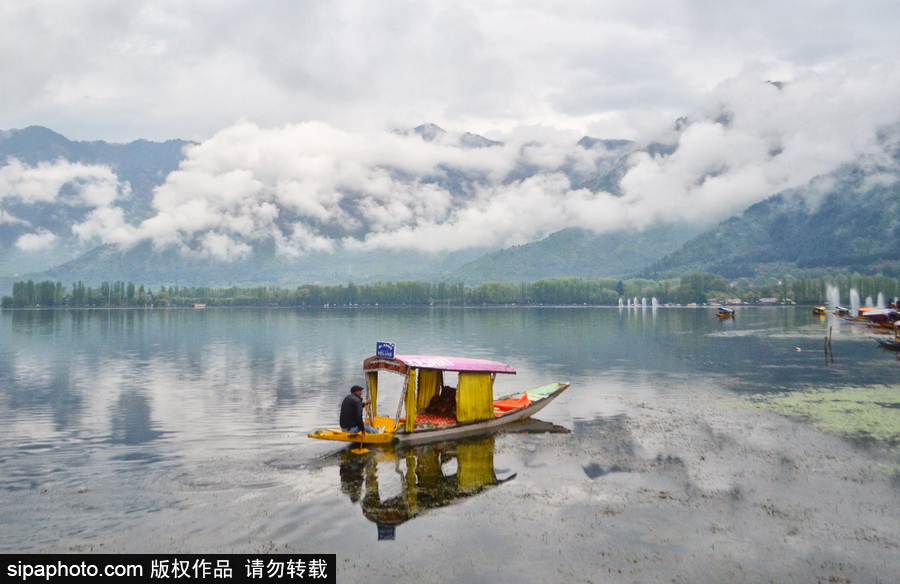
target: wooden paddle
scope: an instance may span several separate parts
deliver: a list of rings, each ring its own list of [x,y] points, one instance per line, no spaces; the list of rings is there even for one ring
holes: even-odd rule
[[[363,444],[365,433],[364,431],[361,431],[361,436],[359,448],[351,449],[351,453],[356,454],[364,454],[369,452],[367,448],[363,448]]]

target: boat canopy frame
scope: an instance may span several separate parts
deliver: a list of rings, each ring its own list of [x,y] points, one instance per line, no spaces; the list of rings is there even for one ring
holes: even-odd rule
[[[373,421],[377,415],[378,371],[388,371],[405,377],[394,421],[394,429],[400,428],[401,413],[406,412],[405,431],[410,433],[414,431],[417,410],[425,408],[433,397],[440,391],[443,384],[443,372],[453,372],[461,374],[457,390],[457,423],[493,418],[493,383],[497,374],[516,374],[515,370],[505,364],[491,360],[438,356],[416,355],[399,355],[392,358],[374,356],[366,359],[363,364],[367,387],[368,415]]]
[[[364,360],[363,369],[366,373],[374,371],[385,370],[404,375],[412,368],[421,369],[429,369],[453,372],[481,372],[515,374],[515,370],[503,363],[483,359],[463,358],[443,356],[405,355],[398,355],[393,358],[389,358],[373,356]]]

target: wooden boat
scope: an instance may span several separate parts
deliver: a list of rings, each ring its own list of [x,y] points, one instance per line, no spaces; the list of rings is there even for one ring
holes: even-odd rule
[[[839,316],[848,316],[850,312],[851,311],[847,308],[839,306],[836,306],[834,311],[833,314]]]
[[[828,307],[822,306],[817,306],[812,309],[812,314],[814,315],[821,316],[826,314],[827,308]]]
[[[735,316],[735,310],[719,306],[717,314],[718,318],[722,319],[722,320],[736,317]]]
[[[900,339],[875,339],[883,349],[894,351],[900,351]]]
[[[412,445],[485,433],[509,423],[528,418],[542,409],[569,387],[569,383],[554,383],[523,392],[493,399],[494,381],[498,374],[515,374],[514,370],[505,364],[488,360],[452,357],[411,355],[391,357],[369,357],[363,364],[366,380],[368,404],[366,414],[369,421],[380,433],[352,433],[337,429],[320,429],[307,435],[311,438],[365,444],[378,444],[399,443]],[[396,414],[393,418],[379,415],[377,407],[379,372],[398,374],[405,377]],[[443,385],[444,372],[458,373],[458,384],[456,388]]]
[[[856,318],[861,319],[874,320],[887,318],[892,315],[896,315],[899,311],[894,308],[873,308],[863,307],[858,309]]]
[[[893,308],[884,309],[868,308],[860,308],[858,311],[858,316],[844,318],[844,320],[852,323],[864,325],[871,328],[880,329],[891,331],[895,330],[898,322],[900,322],[900,311]]]

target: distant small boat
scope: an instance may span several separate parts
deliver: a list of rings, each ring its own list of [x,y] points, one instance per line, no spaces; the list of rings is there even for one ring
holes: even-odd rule
[[[850,309],[844,307],[838,306],[836,306],[834,311],[833,314],[840,316],[848,316],[850,313]]]
[[[718,318],[723,319],[721,320],[732,318],[732,320],[735,316],[735,311],[732,309],[730,309],[720,306],[717,313]]]
[[[812,309],[812,314],[815,315],[821,316],[826,314],[827,310],[828,309],[824,306],[817,306]]]
[[[203,309],[207,307],[208,306],[204,303],[197,303],[192,306],[196,309]]]

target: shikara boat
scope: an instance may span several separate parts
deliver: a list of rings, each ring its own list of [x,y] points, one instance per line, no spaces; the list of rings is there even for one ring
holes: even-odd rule
[[[883,349],[894,351],[900,351],[900,339],[875,339]]]
[[[723,320],[735,317],[735,311],[732,309],[730,309],[720,306],[717,313],[718,318]]]
[[[839,316],[845,316],[849,315],[850,311],[849,309],[844,307],[838,306],[836,306],[834,311],[833,314]]]
[[[823,306],[817,306],[812,309],[812,314],[814,315],[821,316],[825,315],[827,311],[827,307]]]
[[[569,383],[553,383],[520,393],[494,399],[494,381],[497,375],[515,374],[514,370],[505,364],[488,360],[441,356],[399,355],[395,357],[372,356],[364,361],[363,368],[366,376],[367,402],[366,416],[371,425],[379,429],[379,433],[352,433],[333,428],[321,429],[307,435],[311,438],[365,444],[418,444],[486,433],[506,424],[528,418],[542,409],[569,387]],[[379,393],[379,373],[391,373],[403,376],[403,387],[395,417],[380,416],[377,408]],[[443,385],[446,372],[458,374],[458,387]]]
[[[858,316],[846,318],[844,320],[878,329],[883,329],[892,331],[896,329],[896,325],[900,320],[900,311],[893,308],[882,309],[870,308],[860,308],[858,311]]]

